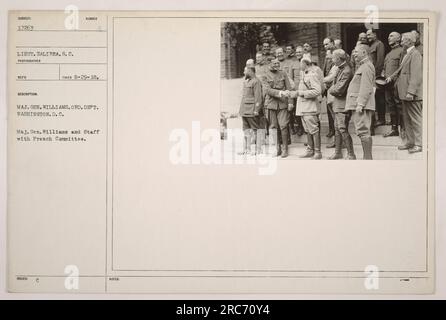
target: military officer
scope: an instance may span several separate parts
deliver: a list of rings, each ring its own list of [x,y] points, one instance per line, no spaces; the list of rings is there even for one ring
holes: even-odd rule
[[[297,98],[296,113],[301,116],[304,128],[307,135],[307,149],[305,153],[299,157],[303,158],[311,158],[317,160],[322,159],[321,147],[320,124],[319,113],[320,115],[320,98],[322,90],[320,80],[312,67],[312,61],[305,57],[301,59],[301,64],[302,76],[298,86],[298,90],[288,93],[289,97]]]
[[[251,66],[247,66],[245,69],[245,79],[243,83],[243,91],[239,114],[242,118],[243,128],[244,134],[243,149],[240,154],[248,154],[249,152],[253,155],[261,152],[262,143],[261,139],[256,138],[262,135],[256,133],[260,127],[259,118],[262,105],[262,88],[261,81],[256,76],[255,67]]]
[[[361,44],[355,47],[355,56],[357,68],[347,90],[345,110],[351,110],[352,114],[352,119],[355,125],[356,133],[361,140],[363,151],[363,159],[372,160],[372,149],[371,124],[375,109],[375,97],[374,93],[375,73],[375,68],[369,57],[369,47]]]
[[[266,61],[267,65],[268,64],[275,58],[271,53],[271,47],[269,43],[268,42],[264,42],[262,45],[262,51],[263,57]]]
[[[290,67],[287,62],[287,58],[286,60],[285,55],[283,48],[280,47],[275,50],[275,58],[279,60],[280,65],[280,69],[286,73],[289,78],[291,84],[293,87],[293,83],[294,84],[292,79],[290,76]]]
[[[394,82],[389,80],[384,88],[385,98],[386,104],[386,108],[389,112],[391,120],[391,130],[383,135],[384,137],[399,136],[400,112],[401,104],[397,96],[395,89]],[[401,39],[401,35],[397,32],[391,32],[388,37],[388,42],[392,50],[385,56],[384,62],[384,66],[382,74],[386,79],[396,72],[399,66],[403,55],[403,49],[400,44]]]
[[[367,36],[365,32],[361,32],[358,36],[358,39],[356,45],[363,44],[368,45]],[[350,64],[352,68],[352,71],[355,72],[356,70],[356,64],[354,56],[354,48],[350,56]]]
[[[356,158],[353,147],[352,139],[348,131],[349,122],[351,117],[351,112],[345,110],[347,90],[354,74],[348,62],[349,58],[343,49],[335,49],[332,54],[332,60],[338,70],[333,81],[332,85],[328,91],[333,98],[332,106],[334,114],[335,138],[335,153],[327,159],[334,160],[343,158],[342,151],[342,142],[344,142],[348,152],[348,160],[355,160]]]
[[[297,46],[295,49],[295,55],[294,53],[295,60],[293,64],[291,66],[291,75],[294,82],[296,89],[300,82],[301,72],[301,63],[300,65],[301,59],[302,59],[304,54],[304,50],[302,46]],[[304,132],[301,116],[297,115],[295,117],[296,126],[297,124],[296,132],[298,136],[301,136]],[[296,105],[296,100],[294,100],[294,105]]]
[[[334,39],[334,45],[335,49],[343,49],[343,44],[341,39]],[[347,60],[346,58],[347,63],[351,64],[350,63],[350,59],[351,59],[349,54],[346,51],[345,54],[346,56]]]
[[[256,77],[262,82],[265,74],[268,70],[269,66],[269,62],[265,59],[264,60],[263,53],[259,52],[256,54],[255,63]],[[260,124],[261,130],[258,130],[258,134],[263,132],[263,137],[262,139],[265,144],[266,142],[266,136],[268,133],[268,122],[266,118],[262,107],[262,113],[260,117]],[[265,94],[266,93],[262,92],[263,98],[263,102],[265,99]]]
[[[288,58],[286,58],[285,54],[283,49],[279,47],[275,51],[276,58],[279,60],[280,64],[281,70],[285,71],[291,81],[290,82],[293,87],[294,85],[294,81],[291,73],[292,71],[292,64],[294,63],[295,59],[292,58],[294,57]]]
[[[291,57],[292,58],[285,58],[285,56],[284,52],[282,48],[277,48],[275,54],[276,52],[276,57],[280,62],[281,66],[281,70],[285,71],[285,72],[289,78],[291,86],[294,90],[297,84],[294,82],[292,73],[293,71],[293,65],[296,64],[296,60]],[[294,135],[295,134],[297,133],[294,127],[295,121],[295,115],[294,108],[290,112],[290,116],[289,127],[290,133]]]
[[[312,46],[308,43],[304,43],[303,48],[303,57],[308,58],[306,59],[312,60]]]
[[[294,50],[294,46],[291,44],[287,44],[289,45],[286,45],[285,49],[286,59],[296,60]]]
[[[263,75],[264,75],[268,68],[268,64],[266,60],[261,52],[258,52],[256,55],[255,63],[256,75],[259,79],[262,79]]]
[[[293,103],[292,99],[283,95],[280,91],[291,90],[291,85],[287,75],[284,71],[280,70],[280,63],[278,59],[272,59],[269,69],[266,73],[263,80],[263,88],[265,95],[265,108],[266,114],[269,124],[269,132],[271,145],[275,146],[274,155],[277,156],[281,155],[284,158],[288,156],[288,143],[287,143],[289,135],[288,128],[290,116],[289,115],[289,111],[293,109]],[[283,147],[282,149],[279,143],[279,134],[283,143]]]

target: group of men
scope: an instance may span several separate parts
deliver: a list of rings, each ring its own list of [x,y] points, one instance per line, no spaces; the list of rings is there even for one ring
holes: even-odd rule
[[[359,34],[356,46],[350,56],[342,48],[342,42],[338,39],[324,38],[323,43],[326,55],[321,69],[311,55],[312,47],[308,44],[295,47],[289,45],[284,48],[278,47],[272,56],[270,43],[263,43],[261,51],[256,54],[255,60],[249,59],[246,64],[242,99],[239,113],[243,120],[244,142],[242,154],[256,154],[265,152],[264,147],[267,135],[269,139],[268,147],[272,147],[274,156],[287,157],[291,134],[301,135],[305,133],[307,137],[306,152],[299,157],[317,159],[322,159],[321,140],[321,104],[324,98],[326,102],[329,131],[327,137],[334,137],[326,148],[334,148],[334,152],[328,159],[343,159],[342,148],[347,148],[347,159],[356,160],[352,139],[348,130],[350,121],[353,121],[356,133],[361,141],[363,152],[363,159],[372,159],[372,138],[376,127],[387,124],[385,116],[387,111],[390,115],[391,130],[383,137],[400,136],[403,142],[397,149],[414,153],[422,151],[422,48],[420,42],[420,34],[416,31],[403,33],[393,32],[389,34],[388,42],[392,50],[386,54],[384,45],[377,37],[376,31],[371,29]]]

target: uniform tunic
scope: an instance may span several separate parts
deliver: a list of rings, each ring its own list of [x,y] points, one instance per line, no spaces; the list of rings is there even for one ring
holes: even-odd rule
[[[319,98],[322,91],[320,82],[318,74],[310,68],[302,73],[302,77],[298,87],[298,91],[295,91],[294,94],[296,97],[299,90],[304,95],[297,97],[296,111],[296,115],[302,116],[302,121],[305,132],[312,134],[318,133],[319,129],[319,125],[320,103]]]
[[[269,129],[275,129],[286,130],[289,123],[290,116],[288,110],[288,105],[293,103],[293,99],[279,96],[280,91],[291,90],[291,85],[287,75],[283,70],[274,71],[268,70],[264,76],[263,81],[263,89],[265,97],[265,108],[267,112],[267,116],[269,123]]]
[[[345,110],[352,110],[352,118],[355,125],[356,132],[359,137],[369,137],[370,133],[371,123],[375,108],[375,90],[374,86],[375,78],[375,68],[371,61],[367,58],[364,58],[358,65],[354,75],[349,85],[347,92],[346,103]],[[357,106],[363,106],[363,112],[355,112]]]
[[[262,107],[262,89],[260,80],[256,77],[253,78],[245,79],[243,83],[243,93],[239,113],[243,120],[243,129],[259,129],[259,119],[258,115]]]

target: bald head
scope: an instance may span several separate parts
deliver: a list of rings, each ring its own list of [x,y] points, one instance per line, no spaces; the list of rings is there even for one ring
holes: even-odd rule
[[[400,33],[396,32],[391,32],[388,37],[388,42],[391,47],[397,46],[399,45],[401,41],[401,37]]]

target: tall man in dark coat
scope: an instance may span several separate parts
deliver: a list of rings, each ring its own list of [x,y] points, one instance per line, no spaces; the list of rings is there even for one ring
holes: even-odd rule
[[[390,131],[385,134],[384,133],[384,137],[397,136],[399,135],[400,115],[401,103],[397,95],[393,81],[388,81],[384,89],[385,94],[386,108],[389,112],[392,126]],[[399,67],[401,60],[403,56],[403,49],[400,44],[401,39],[401,35],[397,32],[391,32],[388,37],[388,43],[392,49],[386,56],[384,62],[384,66],[382,74],[386,79],[390,77]]]
[[[396,80],[396,86],[399,97],[402,101],[402,107],[403,119],[406,133],[407,143],[398,147],[401,150],[407,150],[411,153],[422,152],[422,107],[423,92],[422,78],[423,74],[422,65],[422,57],[420,52],[415,48],[416,38],[413,33],[408,32],[402,35],[402,44],[407,53],[403,58],[400,67],[397,71],[391,78]]]
[[[356,133],[361,140],[363,151],[363,159],[368,160],[372,160],[372,149],[371,124],[375,109],[375,87],[375,68],[369,58],[369,47],[365,45],[357,45],[355,49],[355,56],[357,68],[351,81],[348,88],[347,93],[345,110],[351,110],[352,114],[352,119],[355,126]]]
[[[325,38],[323,41],[323,45],[326,52],[324,63],[322,69],[324,77],[328,76],[334,64],[333,63],[331,56],[332,52],[334,49],[334,43],[333,39],[329,38]],[[334,125],[333,112],[332,107],[332,103],[327,100],[327,114],[329,127],[329,131],[327,135],[328,139],[329,138],[335,135]],[[326,88],[328,89],[330,87],[331,83],[326,83]]]
[[[375,68],[375,75],[380,76],[382,72],[384,64],[385,52],[385,46],[377,37],[376,31],[372,29],[368,29],[366,33],[367,37],[370,47],[370,58]],[[373,123],[372,124],[373,127],[378,126],[385,125],[386,121],[385,116],[385,98],[383,89],[378,88],[375,94],[376,108],[378,119],[376,120],[374,116],[372,119]]]

